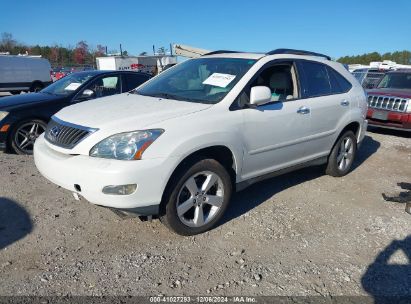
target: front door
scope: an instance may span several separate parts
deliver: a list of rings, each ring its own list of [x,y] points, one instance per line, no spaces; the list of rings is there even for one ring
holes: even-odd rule
[[[305,100],[300,99],[299,89],[297,85],[297,76],[294,64],[292,63],[278,63],[263,69],[261,72],[249,86],[250,89],[252,86],[261,85],[270,87],[272,94],[272,102],[268,104],[256,107],[247,107],[242,109],[243,117],[243,141],[245,145],[242,179],[244,180],[258,176],[303,162],[305,157],[305,143],[309,134],[311,119],[310,111]]]

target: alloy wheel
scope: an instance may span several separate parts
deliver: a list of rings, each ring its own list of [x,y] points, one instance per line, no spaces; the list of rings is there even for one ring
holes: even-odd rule
[[[15,133],[14,140],[16,147],[22,152],[26,154],[32,154],[35,140],[45,131],[46,127],[44,124],[37,122],[27,122],[18,127]]]
[[[190,227],[202,227],[214,219],[221,209],[224,199],[224,186],[221,178],[216,173],[209,171],[202,171],[204,172],[197,173],[189,178],[187,180],[181,188],[177,197],[177,213],[179,218],[182,223]]]
[[[346,137],[341,141],[340,146],[338,152],[337,160],[338,170],[343,171],[350,167],[353,160],[354,150],[354,146],[353,141],[351,137]]]

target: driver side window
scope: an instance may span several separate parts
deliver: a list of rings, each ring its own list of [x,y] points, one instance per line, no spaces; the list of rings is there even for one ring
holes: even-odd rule
[[[249,84],[246,87],[240,95],[238,99],[238,104],[240,108],[249,103],[250,91],[252,87],[257,86],[265,86],[270,88],[271,92],[271,102],[281,101],[285,101],[294,99],[298,98],[298,90],[295,70],[294,66],[290,63],[281,63],[266,68],[259,72],[256,78]]]
[[[122,93],[121,92],[121,83],[120,76],[118,75],[108,75],[110,76],[101,77],[95,80],[90,84],[84,88],[83,92],[87,90],[92,90],[93,94],[90,99],[93,98],[98,98],[113,95]]]

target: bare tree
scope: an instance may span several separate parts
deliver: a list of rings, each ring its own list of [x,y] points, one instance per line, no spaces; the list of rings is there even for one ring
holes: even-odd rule
[[[0,43],[3,49],[8,51],[11,52],[13,48],[17,45],[17,41],[13,39],[12,33],[4,32],[1,34],[1,43]]]
[[[88,48],[89,48],[87,43],[83,40],[79,42],[78,41],[76,49],[74,51],[74,59],[77,64],[84,64],[86,60],[86,57],[89,51]]]

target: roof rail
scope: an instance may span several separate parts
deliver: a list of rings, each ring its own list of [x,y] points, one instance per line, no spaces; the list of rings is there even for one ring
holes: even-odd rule
[[[232,53],[239,53],[238,51],[226,50],[216,50],[218,51],[214,51],[201,55],[204,56],[217,54]]]
[[[320,57],[327,58],[325,59],[331,60],[331,57],[328,56],[323,54],[307,51],[303,50],[289,49],[280,48],[280,49],[273,50],[267,53],[266,54],[266,55],[285,54],[304,55]]]

